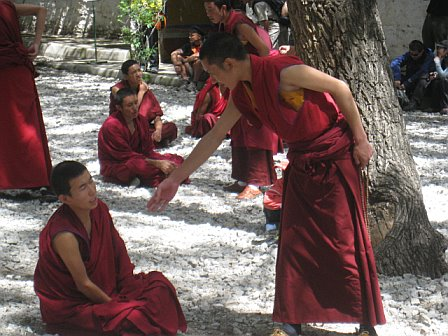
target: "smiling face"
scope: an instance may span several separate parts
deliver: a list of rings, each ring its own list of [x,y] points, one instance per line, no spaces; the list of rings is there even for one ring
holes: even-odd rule
[[[217,7],[214,3],[215,2],[204,2],[204,6],[206,14],[209,19],[212,23],[216,24],[224,22],[224,20],[226,16],[226,6],[224,5],[220,8]]]
[[[126,77],[131,87],[136,88],[142,83],[142,78],[143,74],[141,69],[140,64],[135,64],[131,66],[130,66],[127,74]]]
[[[89,211],[97,207],[98,203],[97,195],[96,190],[96,185],[87,169],[80,175],[70,180],[69,179],[70,189],[70,193],[66,195],[59,195],[61,201],[69,206],[76,212]]]

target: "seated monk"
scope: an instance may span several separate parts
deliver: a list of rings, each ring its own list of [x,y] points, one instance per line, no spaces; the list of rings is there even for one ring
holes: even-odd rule
[[[229,91],[224,89],[222,86],[217,83],[213,83],[212,79],[208,78],[203,88],[196,96],[196,98],[191,116],[191,125],[186,127],[185,132],[196,138],[200,138],[206,134],[216,123],[219,117],[226,107],[229,94]]]
[[[138,107],[138,99],[134,90],[130,88],[123,88],[116,93],[115,100],[117,103],[115,112],[107,118],[100,129],[98,136],[98,152],[100,167],[100,172],[106,181],[126,185],[142,185],[152,187],[156,187],[179,165],[183,162],[183,158],[174,154],[161,154],[154,151],[154,144],[152,140],[148,122],[139,112]]]
[[[151,135],[155,145],[158,148],[167,147],[171,142],[177,138],[177,126],[172,122],[162,122],[161,118],[163,114],[162,110],[158,101],[149,87],[142,79],[142,71],[138,62],[134,60],[127,60],[122,64],[121,69],[124,79],[114,85],[111,89],[109,110],[109,114],[115,113],[117,103],[115,97],[117,92],[121,89],[126,87],[134,89],[138,97],[138,105],[139,113],[147,119],[150,125]]]
[[[39,298],[42,318],[47,325],[47,332],[66,335],[176,335],[178,330],[185,331],[187,327],[185,318],[178,300],[175,289],[168,279],[160,272],[155,272],[133,274],[134,265],[130,261],[124,242],[115,227],[106,204],[97,198],[95,183],[85,166],[76,161],[64,161],[53,169],[51,179],[52,188],[62,204],[51,217],[39,236],[39,257],[34,276],[34,285],[36,293]]]

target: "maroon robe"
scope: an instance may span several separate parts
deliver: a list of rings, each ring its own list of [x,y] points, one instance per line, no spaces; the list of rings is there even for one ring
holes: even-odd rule
[[[100,165],[100,173],[107,181],[120,184],[129,184],[136,177],[140,179],[142,185],[153,187],[157,187],[167,176],[159,169],[149,164],[145,159],[168,160],[174,163],[178,166],[183,162],[183,158],[175,154],[161,154],[154,151],[154,145],[150,133],[148,122],[141,114],[134,120],[135,130],[132,135],[120,112],[115,112],[109,116],[103,124],[98,135],[98,154]]]
[[[157,99],[151,90],[149,89],[144,95],[140,104],[139,109],[139,113],[147,119],[149,123],[151,134],[155,131],[154,118],[163,116],[163,112]],[[162,126],[162,134],[161,141],[155,143],[155,147],[161,147],[173,141],[177,138],[177,126],[172,122],[164,122]],[[110,94],[109,115],[117,111],[116,107],[117,103],[113,94]],[[122,80],[114,85],[116,87],[120,89],[126,87],[130,87],[126,80]]]
[[[212,129],[220,116],[226,108],[228,99],[228,89],[224,95],[221,95],[220,89],[217,83],[213,84],[211,78],[209,78],[203,87],[196,96],[196,98],[191,116],[191,125],[186,127],[185,132],[196,138],[200,138]],[[206,98],[207,94],[210,96],[210,101],[204,114],[199,114],[199,110]]]
[[[232,161],[232,178],[241,181],[259,186],[265,186],[273,184],[276,179],[272,155],[282,150],[281,142],[276,134],[266,127],[260,124],[255,126],[247,120],[243,114],[240,119],[233,127],[231,131]],[[254,23],[244,14],[235,10],[231,10],[227,19],[224,25],[224,31],[237,36],[236,26],[240,24],[246,24],[252,27],[269,48],[273,48],[270,40],[269,35],[264,29]],[[257,49],[249,43],[245,43],[245,47],[249,54],[258,54]]]
[[[288,153],[289,165],[285,174],[281,224],[276,271],[276,289],[273,320],[294,324],[317,322],[355,322],[372,325],[385,323],[373,252],[369,238],[362,204],[366,197],[359,173],[359,169],[355,164],[352,157],[353,138],[348,126],[330,94],[303,89],[304,102],[298,110],[293,109],[281,100],[278,90],[281,70],[291,65],[304,64],[298,58],[289,56],[262,58],[251,55],[252,73],[252,88],[256,105],[255,109],[242,82],[232,92],[234,103],[255,126],[262,123],[278,133],[291,146]]]
[[[39,259],[35,270],[34,281],[35,291],[39,298],[42,318],[52,332],[58,332],[71,335],[73,331],[80,330],[87,331],[83,335],[90,331],[97,335],[104,333],[119,335],[175,335],[178,330],[186,331],[187,324],[176,295],[176,291],[172,284],[159,272],[133,274],[134,265],[130,261],[124,242],[115,228],[108,207],[98,199],[98,206],[90,212],[92,225],[90,239],[80,220],[68,205],[63,205],[54,213],[41,233],[39,239]],[[53,237],[62,232],[71,232],[78,240],[81,254],[88,276],[92,282],[112,298],[111,302],[100,304],[93,303],[78,290],[69,271],[52,246]]]
[[[35,73],[33,64],[28,57],[28,52],[24,46],[20,33],[18,17],[14,6],[10,1],[0,0],[0,100],[1,104],[0,121],[1,140],[0,145],[0,189],[10,189],[31,188],[45,186],[49,186],[49,176],[52,168],[47,139],[38,94],[35,84],[34,77]]]

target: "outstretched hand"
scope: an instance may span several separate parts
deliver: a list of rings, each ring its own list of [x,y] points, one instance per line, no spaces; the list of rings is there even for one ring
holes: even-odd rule
[[[176,194],[179,187],[179,184],[170,180],[171,179],[167,178],[157,187],[154,193],[150,199],[147,204],[147,209],[152,212],[160,211],[164,211],[169,202],[173,199]]]

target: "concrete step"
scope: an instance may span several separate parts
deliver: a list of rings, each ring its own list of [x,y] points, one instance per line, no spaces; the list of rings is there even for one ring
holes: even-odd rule
[[[86,73],[119,79],[121,75],[120,69],[123,62],[131,58],[129,49],[129,45],[117,40],[110,40],[100,38],[96,40],[96,59],[95,56],[95,40],[90,38],[65,37],[57,36],[44,36],[42,40],[40,52],[37,62],[43,65],[47,65],[58,69],[81,73]],[[171,86],[180,86],[183,82],[176,74],[172,64],[160,63],[158,74],[144,72],[145,81],[152,83]]]
[[[112,48],[96,47],[96,58],[95,55],[95,47],[90,44],[79,44],[69,43],[62,41],[47,41],[41,43],[41,55],[56,60],[87,60],[110,61],[124,62],[126,60],[130,58],[130,51],[125,49],[117,48]]]

